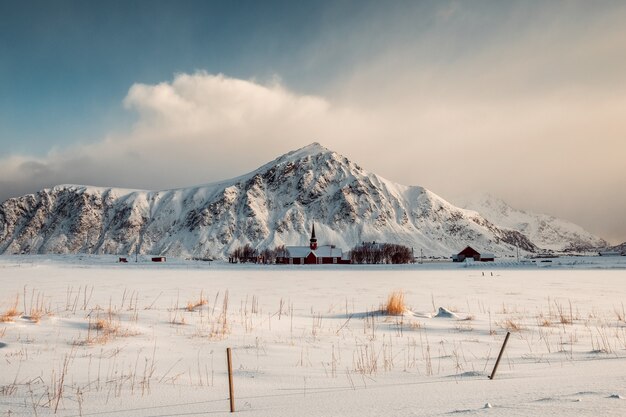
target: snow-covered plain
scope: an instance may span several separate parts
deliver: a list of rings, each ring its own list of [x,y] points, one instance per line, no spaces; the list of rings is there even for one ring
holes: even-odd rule
[[[562,258],[547,262],[508,263],[463,265],[449,263],[402,266],[263,266],[219,264],[169,259],[166,264],[138,263],[119,264],[110,256],[69,256],[0,256],[0,334],[0,416],[159,416],[229,414],[225,349],[232,346],[237,411],[249,416],[406,416],[465,415],[516,416],[542,415],[619,416],[626,414],[626,325],[624,314],[626,295],[626,258]],[[403,290],[410,311],[399,317],[379,312],[392,291]],[[488,378],[507,330],[513,332],[494,380]],[[454,313],[452,317],[435,317],[440,306]],[[19,315],[6,314],[14,307]]]

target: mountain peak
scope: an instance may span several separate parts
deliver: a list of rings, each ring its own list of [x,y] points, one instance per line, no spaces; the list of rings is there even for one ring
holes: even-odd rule
[[[323,146],[318,142],[313,142],[295,151],[300,151],[305,150],[310,151],[314,153],[325,152],[329,152],[329,149]]]
[[[331,154],[334,152],[318,143],[319,142],[314,142],[310,144],[303,147],[287,153],[282,157],[289,157],[289,159],[299,159],[303,157],[316,155],[321,154]]]

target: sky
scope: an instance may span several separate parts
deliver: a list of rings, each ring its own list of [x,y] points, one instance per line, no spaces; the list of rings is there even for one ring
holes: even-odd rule
[[[163,189],[207,183],[241,175],[291,150],[316,141],[354,161],[366,169],[401,184],[423,186],[456,204],[485,192],[500,197],[515,207],[565,218],[614,243],[626,241],[626,29],[626,3],[621,1],[333,1],[108,1],[0,1],[0,201],[61,183],[148,189]]]

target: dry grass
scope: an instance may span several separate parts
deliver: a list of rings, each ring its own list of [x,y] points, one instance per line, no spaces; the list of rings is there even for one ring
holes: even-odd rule
[[[404,295],[403,291],[393,291],[388,297],[386,305],[384,310],[386,314],[393,315],[400,315],[408,310],[405,304]]]
[[[199,299],[195,301],[188,301],[188,302],[186,306],[187,311],[191,312],[196,310],[195,309],[197,308],[208,304],[208,300],[204,297],[202,292],[201,291]]]
[[[188,302],[186,307],[187,311],[191,312],[196,310],[195,309],[197,308],[207,304],[209,302],[205,299],[201,299],[199,300],[194,302],[190,301]]]
[[[563,325],[567,324],[569,325],[573,324],[574,318],[572,310],[572,307],[571,300],[569,300],[569,314],[563,306],[555,300],[555,305],[557,310],[559,321]]]
[[[469,332],[473,331],[473,327],[470,321],[466,320],[461,320],[455,324],[455,330],[459,331],[460,332]]]
[[[545,318],[539,318],[538,321],[538,325],[542,327],[550,327],[552,326],[552,322],[549,319]]]
[[[113,321],[108,319],[99,319],[95,322],[90,324],[90,329],[105,333],[112,333],[110,334],[116,333],[119,328],[119,325],[113,323]]]
[[[88,331],[87,340],[74,343],[78,345],[105,344],[119,336],[126,336],[131,334],[129,333],[125,334],[121,334],[120,329],[120,323],[113,319],[112,315],[109,315],[105,318],[97,318],[94,322],[90,322],[88,326]]]
[[[506,319],[501,325],[503,328],[511,332],[519,332],[523,330],[523,326],[519,323],[515,321],[512,319]]]
[[[626,311],[624,307],[624,305],[622,302],[621,306],[621,310],[617,309],[619,308],[614,308],[615,315],[617,316],[617,320],[621,322],[626,322]]]
[[[173,325],[178,325],[183,326],[187,324],[187,323],[184,317],[179,317],[181,318],[174,317],[176,318],[171,319],[169,323]]]
[[[14,308],[11,308],[6,311],[0,315],[0,322],[11,322],[15,320],[13,319],[21,314],[18,310]]]
[[[12,384],[0,386],[0,396],[2,396],[6,397],[11,396],[17,392],[18,387],[16,383],[12,383]]]
[[[418,330],[422,328],[423,326],[421,322],[417,321],[409,321],[409,328],[412,330]]]
[[[39,309],[33,309],[27,318],[32,322],[37,323],[39,323],[44,316],[48,314],[44,311]]]
[[[17,310],[17,306],[19,301],[19,294],[18,294],[13,305],[3,313],[1,314],[0,315],[0,322],[10,322],[14,321],[14,318],[21,315],[21,312]]]

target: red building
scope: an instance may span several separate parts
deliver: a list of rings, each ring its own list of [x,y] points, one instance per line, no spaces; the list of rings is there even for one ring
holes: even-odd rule
[[[275,259],[277,264],[347,264],[351,263],[349,258],[345,258],[342,250],[333,245],[326,245],[318,246],[315,234],[315,229],[313,224],[309,246],[289,246],[285,247],[286,251],[286,256],[279,256]]]
[[[480,253],[468,245],[467,247],[457,254],[452,256],[453,262],[463,262],[469,259],[473,259],[475,261],[479,261],[483,262],[494,261],[495,257],[493,254],[487,253]]]

